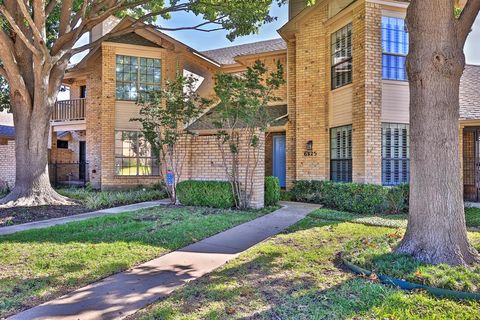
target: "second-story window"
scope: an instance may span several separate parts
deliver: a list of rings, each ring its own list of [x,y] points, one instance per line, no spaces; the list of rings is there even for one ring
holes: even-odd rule
[[[348,84],[352,83],[352,24],[350,23],[341,29],[335,32],[331,36],[331,72],[332,90]]]
[[[116,60],[116,98],[119,100],[137,100],[139,97],[146,98],[149,92],[160,90],[161,74],[161,65],[159,59],[135,57],[131,56],[117,55]]]
[[[383,52],[382,61],[382,69],[383,79],[388,80],[396,80],[405,81],[407,80],[406,67],[406,59],[408,52],[409,42],[408,33],[407,33],[404,19],[394,17],[382,16],[382,48]]]

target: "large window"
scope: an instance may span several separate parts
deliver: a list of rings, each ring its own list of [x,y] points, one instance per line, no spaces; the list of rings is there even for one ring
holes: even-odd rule
[[[404,124],[382,123],[382,184],[390,186],[409,182],[409,173],[410,169],[409,162],[410,151],[409,130],[409,124]]]
[[[150,144],[146,140],[141,132],[133,131],[115,131],[115,171],[116,175],[127,176],[159,175],[159,165],[157,160],[152,157]]]
[[[392,17],[382,16],[382,47],[383,51],[382,62],[382,66],[383,79],[390,80],[398,80],[405,81],[407,80],[406,67],[406,57],[408,53],[409,42],[408,33],[407,33],[404,19]]]
[[[139,97],[146,98],[150,92],[160,90],[161,74],[161,65],[159,59],[132,57],[130,56],[116,55],[116,98],[119,100],[137,100]]]
[[[330,146],[331,152],[331,180],[339,182],[352,182],[352,126],[342,126],[344,127],[332,128],[331,131],[331,142]]]
[[[331,81],[332,81],[331,85],[332,89],[338,88],[351,83],[352,81],[352,24],[350,23],[341,29],[335,32],[331,36]]]

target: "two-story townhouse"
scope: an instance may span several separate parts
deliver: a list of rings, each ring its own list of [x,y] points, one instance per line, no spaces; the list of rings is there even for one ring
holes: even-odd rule
[[[300,0],[292,0],[290,4],[290,21],[278,31],[287,43],[288,89],[287,162],[287,185],[291,186],[293,181],[314,179],[392,185],[409,182],[409,88],[405,65],[408,48],[408,34],[404,21],[409,1],[391,0],[321,0],[309,8]],[[462,81],[461,90],[460,139],[462,147],[465,199],[479,201],[479,155],[480,95],[477,88],[480,83],[480,66],[467,66]]]
[[[178,72],[196,77],[198,81],[196,91],[206,98],[213,96],[214,76],[217,72],[240,73],[257,60],[261,60],[270,68],[276,68],[277,62],[286,64],[286,43],[280,39],[199,52],[152,28],[147,27],[104,41],[66,74],[64,84],[69,87],[71,99],[57,102],[52,121],[52,133],[50,155],[52,180],[71,183],[88,180],[94,188],[112,189],[159,183],[160,164],[152,157],[149,146],[143,137],[140,123],[130,120],[139,116],[138,96],[144,92],[158,89],[168,80],[173,80]],[[226,180],[225,173],[215,135],[216,130],[213,124],[216,111],[214,105],[188,128],[197,135],[189,139],[181,179]],[[255,175],[256,192],[252,200],[252,206],[263,206],[263,176],[278,172],[285,172],[285,168],[277,168],[277,164],[285,165],[285,127],[287,119],[286,85],[274,94],[281,99],[268,108],[274,122],[265,137],[268,156],[259,160],[261,164]],[[126,18],[112,28],[110,20],[108,26],[100,25],[93,31],[97,38],[107,32],[117,32],[132,23],[134,19]],[[285,186],[285,174],[278,174],[283,179],[281,184]]]
[[[56,161],[68,156],[57,148],[59,143],[73,150],[73,161],[88,162],[88,168],[80,169],[79,174],[87,175],[94,187],[107,189],[150,184],[158,181],[158,164],[151,158],[148,146],[141,136],[139,124],[129,120],[138,115],[139,108],[135,103],[139,92],[156,88],[180,71],[196,75],[200,79],[198,91],[207,97],[213,93],[213,75],[217,72],[241,72],[259,58],[272,68],[279,61],[286,66],[287,84],[276,93],[282,100],[269,107],[274,123],[265,136],[265,152],[262,165],[257,168],[255,206],[261,206],[263,197],[263,175],[278,176],[282,186],[290,188],[295,180],[328,180],[393,185],[409,182],[409,90],[405,66],[408,49],[408,35],[404,21],[408,1],[392,0],[321,0],[308,8],[302,0],[290,0],[289,22],[278,31],[282,38],[202,52],[197,51],[153,29],[145,28],[104,42],[67,73],[64,83],[70,87],[72,100],[59,102],[53,120],[51,160]],[[480,160],[480,94],[477,89],[480,79],[480,66],[467,66],[461,84],[459,135],[462,150],[465,199],[479,202]],[[187,160],[182,179],[225,180],[214,135],[215,108],[211,108],[189,127],[197,134],[189,141]],[[113,22],[109,21],[107,25],[98,26],[93,35],[97,37],[111,30]],[[128,17],[116,26],[117,31],[133,21]]]

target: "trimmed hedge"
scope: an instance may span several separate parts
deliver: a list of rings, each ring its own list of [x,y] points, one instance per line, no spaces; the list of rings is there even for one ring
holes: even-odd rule
[[[278,204],[280,200],[280,185],[279,180],[277,177],[271,176],[267,176],[269,177],[265,177],[264,188],[265,192],[264,193],[264,200],[265,206],[273,206],[278,205]]]
[[[395,214],[408,212],[408,194],[409,190],[408,185],[402,185],[395,187],[384,187],[379,185],[351,183],[338,183],[330,181],[296,181],[291,192],[292,196],[296,201],[309,202],[320,204],[330,208],[361,214]]]
[[[183,181],[177,184],[177,198],[183,205],[192,206],[202,206],[226,209],[234,207],[234,198],[230,183],[223,181],[208,181],[186,180],[188,181]]]

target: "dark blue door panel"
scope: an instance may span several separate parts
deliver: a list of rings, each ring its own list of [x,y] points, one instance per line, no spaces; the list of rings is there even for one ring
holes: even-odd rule
[[[281,187],[284,188],[286,187],[286,140],[284,135],[277,135],[273,137],[273,175],[278,177]]]

